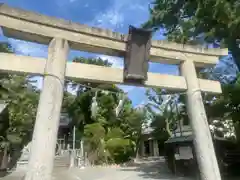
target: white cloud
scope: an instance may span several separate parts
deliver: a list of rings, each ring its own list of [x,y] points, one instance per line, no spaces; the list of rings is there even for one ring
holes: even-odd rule
[[[120,12],[115,9],[111,9],[107,11],[102,13],[99,13],[92,22],[88,23],[89,25],[94,26],[100,27],[113,29],[120,28],[123,26],[124,20],[124,16]]]
[[[124,21],[123,15],[120,11],[120,7],[121,1],[117,1],[119,2],[118,4],[115,0],[113,4],[113,5],[109,7],[106,11],[102,12],[99,13],[95,18],[92,23],[95,25],[103,27],[114,26],[114,27],[118,26],[122,26]]]
[[[43,77],[41,76],[36,76],[30,79],[37,82],[31,84],[33,84],[33,85],[40,89],[42,89],[43,85]]]
[[[108,60],[111,64],[112,62],[112,67],[117,68],[123,69],[123,58],[116,57],[112,56],[104,55],[100,55],[96,57],[100,58],[104,60]]]
[[[147,7],[148,2],[144,0],[132,0],[130,3],[129,0],[114,0],[111,7],[110,5],[109,8],[103,12],[101,12],[94,18],[92,22],[88,23],[89,25],[94,26],[105,28],[108,28],[114,30],[121,28],[131,23],[131,24],[136,26],[137,25],[142,24],[145,19],[148,14],[148,5]]]
[[[79,0],[55,0],[55,2],[57,6],[62,8],[65,7],[66,9],[66,6],[70,5],[78,1]]]
[[[139,104],[135,105],[134,109],[135,108],[140,108],[145,107],[145,105],[149,102],[145,100],[141,101]]]
[[[117,86],[125,92],[126,93],[128,93],[137,87],[133,86],[123,85],[119,85]]]
[[[37,57],[47,57],[48,51],[47,46],[46,46],[39,44],[28,42],[20,40],[13,39],[9,38],[8,40],[13,47],[16,53],[25,55],[29,55]]]

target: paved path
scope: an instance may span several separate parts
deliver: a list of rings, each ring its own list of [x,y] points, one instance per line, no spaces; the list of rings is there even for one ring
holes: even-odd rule
[[[175,177],[169,173],[165,166],[164,162],[152,162],[146,161],[148,162],[142,162],[135,165],[131,167],[88,167],[84,169],[80,169],[74,168],[75,169],[64,170],[60,169],[53,172],[53,180],[108,180],[194,180],[180,177]],[[7,176],[0,179],[2,180],[19,180],[23,177],[23,173],[14,173]]]
[[[53,172],[53,180],[195,180],[195,178],[192,178],[176,177],[170,174],[164,162],[165,161],[160,161],[156,162],[156,161],[151,162],[147,161],[148,162],[142,162],[135,165],[131,167],[90,167],[83,169],[79,169],[75,168],[75,169],[64,170],[60,169]],[[0,179],[2,180],[21,180],[22,175],[24,174],[18,174],[14,176],[13,177],[13,173],[11,176],[7,176],[3,178]],[[239,180],[240,178],[236,178]]]
[[[137,164],[136,166],[130,167],[113,167],[109,168],[105,167],[87,168],[83,170],[76,170],[72,169],[70,174],[75,176],[76,180],[78,176],[80,178],[77,180],[194,180],[181,177],[175,177],[169,173],[167,169],[166,169],[164,164],[162,167],[162,163],[144,163],[146,164],[140,163],[142,164]]]

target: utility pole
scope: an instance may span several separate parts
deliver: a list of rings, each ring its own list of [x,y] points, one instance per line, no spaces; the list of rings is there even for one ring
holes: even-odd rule
[[[71,157],[70,162],[70,167],[73,167],[75,163],[74,164],[75,160],[75,154],[76,156],[75,151],[75,130],[76,130],[74,125],[73,129],[73,133],[72,131],[73,135],[72,142],[72,148],[71,155],[70,159]]]
[[[75,135],[76,129],[74,125],[73,130],[73,145],[72,143],[73,147],[74,148],[72,148],[75,153],[75,147],[76,135],[75,137],[76,133]]]

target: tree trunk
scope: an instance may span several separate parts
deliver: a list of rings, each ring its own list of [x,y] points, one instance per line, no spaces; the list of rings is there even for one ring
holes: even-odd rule
[[[169,135],[170,138],[172,135],[172,133],[170,129],[170,124],[168,119],[165,120],[166,124],[166,130]]]
[[[238,69],[239,72],[240,70],[240,48],[237,42],[236,43],[236,39],[232,39],[234,40],[230,40],[228,44],[229,52],[230,50],[234,59],[234,61]]]
[[[138,133],[139,136],[136,141],[136,147],[135,154],[135,158],[138,159],[139,157],[139,151],[141,147],[141,141],[142,137],[141,139],[142,132],[142,128]]]
[[[240,145],[240,123],[239,122],[235,122],[237,123],[234,123],[234,127],[237,141],[237,144]]]
[[[140,138],[136,141],[136,145],[135,156],[136,159],[139,159],[139,151],[141,147],[141,138]]]
[[[0,170],[2,171],[3,170],[7,170],[8,164],[8,147],[9,146],[5,145],[2,156]]]
[[[22,152],[22,146],[20,145],[15,145],[11,147],[10,156],[11,157],[10,160],[8,167],[10,169],[14,168],[16,165],[16,164],[22,153],[21,150]]]
[[[0,166],[2,163],[3,158],[4,154],[4,151],[2,150],[0,150]]]

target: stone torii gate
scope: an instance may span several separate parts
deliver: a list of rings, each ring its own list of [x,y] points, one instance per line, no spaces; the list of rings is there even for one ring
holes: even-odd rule
[[[5,36],[28,41],[49,45],[47,59],[41,58],[17,55],[12,54],[0,53],[0,70],[15,73],[26,73],[40,75],[44,75],[43,88],[40,97],[32,141],[31,154],[29,162],[29,169],[26,174],[25,180],[50,180],[53,167],[54,153],[60,116],[60,111],[62,102],[64,81],[65,77],[70,78],[75,78],[95,82],[124,84],[123,74],[123,70],[107,67],[103,67],[92,65],[68,62],[67,59],[70,48],[77,50],[92,52],[121,57],[125,56],[126,48],[127,36],[107,30],[89,27],[68,21],[10,7],[4,4],[0,4],[0,25]],[[200,68],[208,66],[215,65],[218,61],[219,56],[228,55],[228,49],[206,49],[199,47],[177,44],[164,41],[152,41],[150,53],[150,61],[168,64],[180,64],[181,76],[166,75],[153,73],[148,72],[148,80],[145,81],[143,86],[150,87],[157,87],[179,91],[186,91],[188,113],[191,123],[194,135],[194,143],[201,176],[203,180],[219,180],[221,179],[217,162],[205,112],[200,92],[221,93],[221,87],[219,82],[201,79],[197,78],[196,67]]]

